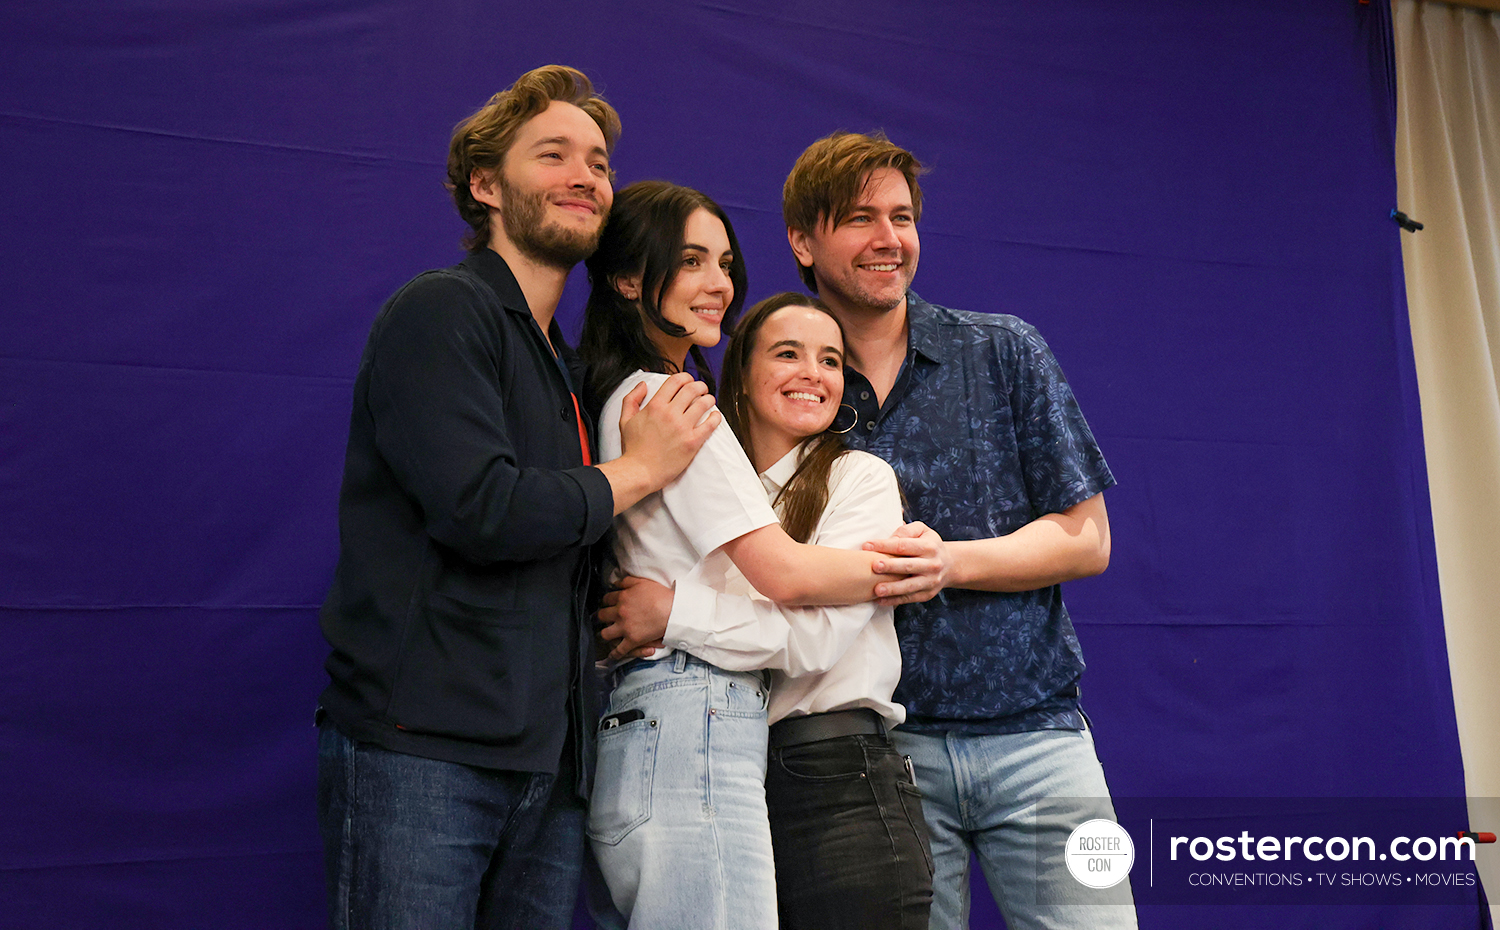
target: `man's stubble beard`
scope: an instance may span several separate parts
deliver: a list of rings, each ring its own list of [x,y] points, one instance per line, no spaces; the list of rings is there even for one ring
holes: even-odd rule
[[[592,232],[574,231],[555,224],[547,224],[544,220],[547,197],[539,192],[523,192],[511,186],[500,172],[501,220],[506,236],[524,255],[541,264],[567,271],[590,256],[597,248],[608,212],[595,198],[591,198],[600,209],[597,226]]]
[[[891,312],[902,306],[911,285],[912,276],[908,276],[898,295],[893,297],[885,296],[877,297],[874,293],[859,286],[854,281],[830,281],[814,276],[819,286],[816,292],[826,300],[831,293],[833,302],[853,311],[874,316]]]

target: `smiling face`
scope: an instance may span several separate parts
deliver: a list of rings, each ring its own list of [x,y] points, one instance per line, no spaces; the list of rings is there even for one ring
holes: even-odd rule
[[[746,417],[753,447],[751,456],[758,471],[764,471],[803,440],[828,429],[834,419],[842,398],[844,346],[839,326],[829,314],[811,307],[794,305],[777,310],[764,320],[749,358],[745,376]]]
[[[548,108],[522,125],[493,180],[476,171],[470,187],[475,200],[499,210],[491,214],[493,248],[510,259],[507,250],[551,267],[567,269],[594,252],[613,198],[605,139],[598,125],[580,107],[554,100]]]
[[[850,214],[834,226],[822,225],[810,232],[789,229],[789,240],[799,264],[813,269],[819,296],[839,311],[884,313],[903,305],[918,263],[920,248],[910,187],[902,173],[892,167],[873,170]]]
[[[687,331],[681,336],[673,336],[651,326],[651,335],[664,356],[682,368],[691,346],[710,347],[717,345],[722,337],[721,325],[726,311],[734,297],[734,286],[731,277],[734,255],[724,223],[706,209],[699,208],[689,215],[684,226],[683,246],[675,274],[660,295],[659,305],[663,318]]]

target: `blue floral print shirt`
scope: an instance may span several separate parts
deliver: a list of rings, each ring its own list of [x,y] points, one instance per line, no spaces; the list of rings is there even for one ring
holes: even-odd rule
[[[924,521],[948,541],[1004,536],[1044,515],[1062,511],[1116,484],[1055,358],[1035,328],[1014,316],[963,312],[930,304],[908,291],[908,353],[890,395],[881,406],[867,378],[847,368],[844,401],[858,416],[845,438],[850,446],[876,454],[893,465],[906,499],[908,519]],[[1085,664],[1059,586],[1024,592],[996,593],[948,588],[929,602],[899,607],[896,618],[904,669],[894,698],[908,708],[907,729],[987,734],[1082,728],[1076,684]]]

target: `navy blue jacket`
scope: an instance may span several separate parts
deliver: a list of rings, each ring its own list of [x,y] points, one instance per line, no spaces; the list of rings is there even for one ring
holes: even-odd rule
[[[565,360],[554,359],[509,267],[497,253],[481,249],[455,267],[421,274],[389,299],[374,324],[358,371],[339,507],[341,557],[320,621],[332,651],[325,665],[333,681],[320,699],[324,710],[347,736],[402,753],[491,768],[556,773],[570,725],[580,755],[592,742],[592,688],[585,687],[592,639],[584,611],[589,547],[612,523],[613,496],[603,472],[584,465],[571,386],[582,382],[554,321],[551,333]],[[589,769],[581,755],[575,773]]]

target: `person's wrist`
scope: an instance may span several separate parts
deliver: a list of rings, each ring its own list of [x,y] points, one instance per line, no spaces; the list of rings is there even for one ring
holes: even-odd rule
[[[968,565],[964,555],[964,548],[962,544],[946,543],[949,565],[946,578],[940,579],[945,587],[965,587],[969,579]]]
[[[628,464],[630,479],[641,496],[648,494],[661,489],[665,482],[660,482],[649,460],[643,455],[639,453],[632,453],[628,459]]]
[[[641,462],[644,478],[647,482],[648,489],[647,493],[661,491],[679,472],[669,473],[662,468],[662,461],[659,457],[648,455],[643,455]]]
[[[628,452],[599,466],[605,473],[610,484],[617,512],[625,506],[629,506],[655,489],[649,486],[649,472],[637,457]]]

